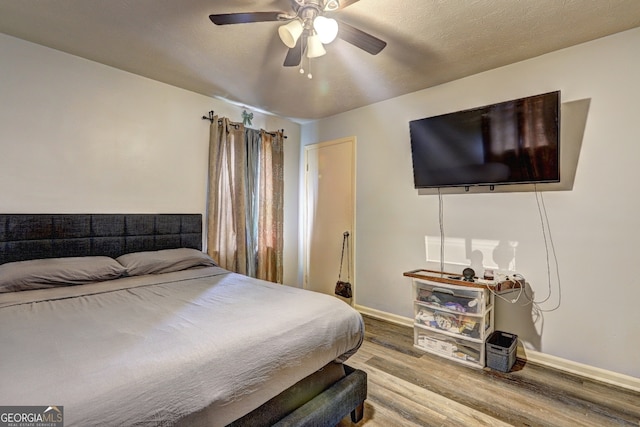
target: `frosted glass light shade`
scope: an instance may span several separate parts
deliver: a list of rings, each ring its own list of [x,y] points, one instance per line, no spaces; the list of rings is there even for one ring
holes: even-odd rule
[[[295,19],[290,22],[286,24],[279,27],[278,30],[279,35],[282,41],[287,47],[291,48],[295,47],[298,39],[303,31],[303,24],[297,19]]]
[[[317,16],[314,21],[314,28],[320,39],[323,44],[327,44],[332,42],[336,38],[338,31],[338,24],[335,19],[327,18],[323,16]]]
[[[313,35],[308,37],[307,42],[307,57],[312,58],[319,57],[327,53],[324,48],[322,43],[317,35]]]

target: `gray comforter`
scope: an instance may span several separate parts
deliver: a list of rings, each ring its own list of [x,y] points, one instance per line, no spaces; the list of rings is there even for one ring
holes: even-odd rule
[[[333,360],[348,358],[362,343],[363,327],[361,316],[345,303],[331,296],[261,281],[212,267],[180,272],[127,278],[86,285],[3,294],[0,298],[0,405],[64,405],[65,426],[112,425],[169,425],[185,415],[211,405],[216,409],[216,425],[226,425]]]

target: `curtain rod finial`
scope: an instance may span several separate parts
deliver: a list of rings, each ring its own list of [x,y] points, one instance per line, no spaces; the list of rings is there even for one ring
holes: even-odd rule
[[[212,124],[214,120],[214,110],[210,110],[208,114],[208,118],[207,116],[202,116],[203,121],[204,120],[209,120]]]

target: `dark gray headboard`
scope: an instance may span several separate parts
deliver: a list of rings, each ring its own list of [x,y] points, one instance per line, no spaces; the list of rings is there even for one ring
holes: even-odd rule
[[[125,253],[186,247],[197,249],[202,249],[202,214],[0,214],[0,264],[31,259],[73,256],[103,256],[117,257]]]

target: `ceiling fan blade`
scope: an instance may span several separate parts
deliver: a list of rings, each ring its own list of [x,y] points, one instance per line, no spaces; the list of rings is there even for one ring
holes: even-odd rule
[[[341,21],[339,25],[338,37],[351,44],[362,49],[371,54],[374,55],[378,54],[387,44],[386,42],[372,35],[354,27]]]
[[[338,10],[344,9],[345,8],[359,1],[360,0],[340,0],[339,2],[339,6]]]
[[[307,37],[304,33],[298,40],[295,46],[289,49],[285,58],[283,66],[288,67],[296,66],[300,65],[303,53],[306,49],[307,43]]]
[[[209,15],[210,20],[217,25],[239,24],[246,23],[262,22],[275,21],[279,21],[287,13],[278,11],[273,11],[269,12],[259,12],[239,13],[217,14]]]

